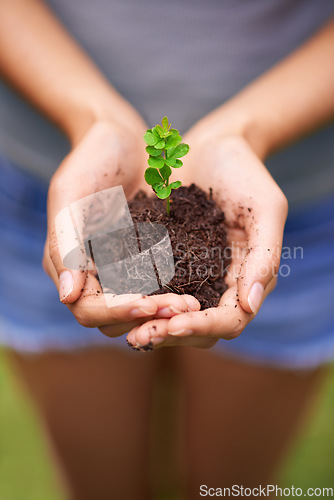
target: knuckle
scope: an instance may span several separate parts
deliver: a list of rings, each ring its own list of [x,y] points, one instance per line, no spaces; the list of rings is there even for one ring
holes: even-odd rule
[[[76,319],[81,326],[88,328],[93,328],[97,326],[93,319],[88,312],[84,310],[79,310],[81,311],[77,311],[75,315]]]
[[[58,169],[53,175],[50,181],[48,192],[50,194],[55,194],[64,187],[64,181],[63,176],[60,170]]]
[[[48,260],[45,254],[45,252],[42,259],[42,267],[43,269],[46,274],[50,274],[48,272]]]
[[[127,320],[127,317],[125,320],[125,315],[122,308],[114,307],[112,313],[112,317],[110,317],[110,323],[112,324],[114,323],[115,325]]]
[[[231,329],[226,336],[225,335],[226,340],[233,340],[240,336],[244,328],[244,325],[242,321],[238,316],[234,321]]]
[[[54,269],[53,261],[51,260],[49,252],[49,246],[48,244],[44,246],[44,251],[42,259],[42,267],[45,273],[51,278],[52,278]]]
[[[105,326],[98,327],[101,332],[103,334],[110,337],[114,337],[118,335],[119,335],[119,333],[116,329],[109,325]]]
[[[240,315],[233,317],[229,322],[230,325],[227,332],[226,327],[223,327],[222,318],[219,313],[219,306],[214,313],[213,311],[212,317],[213,325],[221,325],[221,329],[216,327],[215,331],[216,335],[220,336],[226,340],[232,340],[238,337],[244,328],[244,322],[240,319]]]
[[[49,254],[50,258],[54,263],[54,261],[58,256],[59,253],[57,240],[55,236],[56,235],[51,235],[49,241]]]
[[[267,257],[267,267],[269,272],[268,273],[269,276],[273,276],[277,274],[279,269],[280,261],[280,250],[278,251],[273,253]]]
[[[268,284],[266,288],[266,292],[269,294],[270,293],[276,288],[277,282],[277,276],[276,276],[274,277],[273,277],[271,281]]]
[[[281,189],[277,186],[276,202],[277,208],[280,212],[286,216],[288,212],[288,202],[287,198]]]

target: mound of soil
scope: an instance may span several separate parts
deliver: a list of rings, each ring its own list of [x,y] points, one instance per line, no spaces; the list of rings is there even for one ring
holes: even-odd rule
[[[155,197],[149,197],[143,192],[138,192],[134,199],[128,203],[133,220],[139,222],[149,222],[163,224],[168,230],[173,251],[175,266],[175,275],[170,283],[153,294],[167,293],[190,294],[199,300],[202,309],[217,306],[221,296],[227,288],[224,279],[230,259],[230,252],[227,247],[224,214],[216,204],[204,191],[194,184],[188,187],[182,187],[172,191],[170,217],[166,212],[166,201]]]

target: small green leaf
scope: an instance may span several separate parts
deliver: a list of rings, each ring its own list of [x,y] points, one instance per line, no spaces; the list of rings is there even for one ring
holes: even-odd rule
[[[157,195],[160,199],[164,199],[169,197],[171,193],[171,189],[173,189],[169,186],[163,186],[155,188],[155,191]]]
[[[162,182],[162,180],[161,176],[156,168],[154,168],[150,167],[146,169],[145,174],[145,179],[148,184],[152,186],[156,185],[158,183]]]
[[[157,130],[156,131],[156,127],[153,127],[151,130],[152,133],[157,140],[157,143],[160,139],[160,136]]]
[[[148,165],[151,167],[155,168],[159,168],[159,169],[163,167],[164,165],[164,158],[160,157],[152,157],[150,156],[148,160]]]
[[[184,143],[181,143],[174,149],[170,152],[169,157],[175,158],[179,158],[184,156],[188,153],[189,149],[189,145]]]
[[[161,138],[165,137],[164,136],[164,132],[163,128],[159,125],[156,125],[155,128],[156,132],[158,133]]]
[[[161,120],[161,125],[157,125],[146,132],[144,138],[147,144],[146,151],[149,155],[148,162],[149,167],[145,172],[145,180],[152,188],[160,199],[165,199],[169,197],[173,189],[177,189],[182,185],[181,181],[175,181],[170,184],[168,184],[172,172],[172,168],[180,168],[184,163],[179,159],[187,154],[189,150],[189,145],[182,143],[182,139],[177,129],[172,129],[166,115]],[[169,200],[167,206],[167,211],[169,215]]]
[[[161,167],[159,171],[164,180],[168,180],[172,173],[172,172],[171,168],[169,166],[165,165],[164,165],[162,169]]]
[[[175,165],[176,161],[176,159],[174,158],[169,158],[165,160],[166,165],[171,166],[169,167],[173,167]]]
[[[165,146],[165,141],[163,140],[161,140],[157,143],[156,143],[154,147],[158,149],[163,149]]]
[[[155,148],[156,147],[151,146],[147,146],[146,149],[147,153],[152,156],[160,156],[163,151]]]
[[[182,139],[182,138],[177,132],[176,134],[172,134],[172,136],[168,137],[166,141],[165,149],[168,150],[175,148],[181,143]]]
[[[149,130],[148,129],[144,135],[144,141],[150,146],[152,146],[157,143],[158,139],[153,135],[152,131]]]
[[[162,120],[162,123],[163,129],[167,131],[169,127],[169,124],[167,116],[164,116]]]
[[[176,164],[175,162],[174,168],[178,168],[182,167],[183,163],[181,160],[177,159],[176,160]]]
[[[160,125],[156,125],[154,128],[155,132],[158,134],[160,139],[164,139],[170,135],[170,131],[167,129],[168,130],[163,129]],[[153,132],[153,129],[152,130]]]

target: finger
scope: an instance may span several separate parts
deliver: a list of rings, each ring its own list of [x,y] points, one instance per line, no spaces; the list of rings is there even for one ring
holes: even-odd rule
[[[211,337],[174,337],[168,334],[168,321],[161,319],[147,322],[141,326],[136,327],[130,331],[127,337],[127,344],[135,350],[145,351],[163,347],[180,346],[189,346],[201,348],[209,348],[219,340]]]
[[[93,265],[86,251],[84,243],[88,227],[99,208],[105,210],[103,203],[99,204],[95,202],[98,193],[92,194],[92,186],[96,186],[96,174],[93,169],[86,167],[92,152],[81,144],[69,154],[62,163],[51,181],[48,194],[48,227],[49,255],[56,273],[50,272],[59,290],[60,300],[67,304],[75,302],[80,296],[87,274],[87,268],[92,269]],[[80,175],[85,178],[85,183],[78,182],[78,165],[80,165]]]
[[[177,337],[202,336],[218,337],[228,340],[238,337],[247,325],[255,316],[253,313],[247,313],[241,306],[238,296],[237,285],[228,289],[223,295],[218,307],[195,312],[191,312],[176,316],[170,319],[168,325],[168,334]],[[262,302],[269,293],[274,285],[274,279],[272,284],[267,287],[262,297]]]
[[[103,293],[99,293],[98,287],[89,287],[89,281],[94,278],[88,274],[88,276],[84,292],[77,301],[72,304],[66,304],[74,315],[79,323],[84,326],[89,328],[107,326],[114,326],[120,323],[126,323],[143,318],[147,319],[152,317],[157,313],[158,307],[157,303],[150,297],[128,296],[129,301],[125,303],[118,301],[118,296],[116,296],[116,302],[112,307],[108,307]],[[108,303],[112,303],[112,299]]]
[[[50,277],[55,284],[58,289],[58,284],[59,282],[57,273],[53,264],[50,257],[49,250],[49,239],[47,235],[46,241],[44,247],[44,251],[43,255],[42,266],[47,275]]]
[[[50,242],[51,259],[55,272],[52,272],[52,276],[56,285],[58,288],[60,301],[66,304],[73,303],[80,297],[82,289],[84,289],[85,282],[87,277],[87,269],[75,270],[66,268],[60,258],[57,247],[57,243],[51,237]]]
[[[138,319],[131,322],[116,324],[109,324],[99,328],[102,333],[111,337],[117,337],[147,322],[151,319],[164,318],[169,318],[177,314],[188,311],[200,309],[200,304],[194,297],[186,295],[180,296],[173,294],[162,294],[164,295],[151,297],[158,306],[159,308],[153,318],[151,316]],[[148,339],[146,343],[150,342]]]
[[[84,246],[78,237],[78,232],[74,227],[68,206],[58,210],[57,205],[61,203],[59,191],[61,187],[57,186],[58,191],[50,186],[48,200],[48,254],[50,262],[46,263],[47,271],[50,276],[53,280],[58,289],[60,300],[66,304],[75,302],[80,296],[87,277],[87,265],[88,261]],[[74,255],[71,259],[72,265],[70,265],[71,269],[64,265],[64,259],[66,255]]]
[[[283,234],[287,213],[287,202],[282,192],[280,190],[270,197],[271,198],[260,207],[254,209],[254,216],[245,217],[245,228],[248,235],[248,247],[237,278],[238,294],[241,306],[246,312],[256,314],[260,307],[264,291],[271,280],[278,273],[282,246]]]
[[[133,346],[137,348],[145,346],[151,343],[153,348],[153,338],[155,347],[160,343],[164,341],[167,334],[168,319],[155,319],[147,322],[144,325],[138,326],[129,333],[127,337],[127,341]]]
[[[200,310],[200,304],[198,300],[194,297],[190,295],[179,295],[172,293],[157,295],[150,296],[156,303],[158,307],[157,313],[155,314],[155,318],[168,318],[173,316],[176,314],[180,314],[186,312]]]
[[[135,320],[131,322],[119,323],[120,324],[111,325],[107,325],[99,327],[99,330],[105,335],[112,338],[118,337],[132,330],[147,321],[146,317],[141,319]]]
[[[138,294],[115,295],[103,293],[100,283],[92,273],[88,271],[86,281],[80,297],[75,303],[66,304],[76,318],[79,323],[86,327],[99,327],[108,326],[110,329],[104,329],[103,333],[113,336],[117,336],[128,331],[141,320],[146,321],[155,317],[168,317],[187,311],[200,309],[200,304],[194,297],[187,295],[165,294],[153,296],[142,296]],[[119,329],[116,328],[117,324],[123,324],[129,323],[127,330],[121,326]]]
[[[81,292],[80,292],[84,287],[87,276],[87,272],[85,269],[75,270],[69,270],[65,267],[60,259],[56,241],[50,241],[48,237],[47,237],[44,249],[43,261],[42,263],[44,270],[54,282],[59,291],[59,298],[64,303],[70,303],[77,299]],[[52,260],[50,256],[50,248],[52,249]]]

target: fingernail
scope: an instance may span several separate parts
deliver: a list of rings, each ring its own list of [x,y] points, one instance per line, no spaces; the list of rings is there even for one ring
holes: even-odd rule
[[[155,304],[151,301],[148,299],[140,299],[142,300],[138,300],[135,304],[135,307],[130,311],[130,315],[134,317],[136,317],[151,316],[155,314],[157,309]]]
[[[258,311],[260,307],[263,295],[264,289],[263,285],[259,282],[255,282],[252,286],[249,292],[248,297],[248,302],[253,314],[257,314]]]
[[[143,352],[148,352],[153,351],[153,345],[152,341],[150,341],[145,345],[139,346],[139,349]]]
[[[190,310],[196,310],[199,308],[197,299],[195,297],[188,295],[186,295],[183,297],[186,302],[189,309]]]
[[[177,314],[181,314],[183,312],[187,312],[185,311],[179,310],[173,306],[168,306],[163,308],[158,311],[159,315],[160,316],[164,316],[169,317],[171,314],[173,312]]]
[[[135,308],[130,311],[130,315],[133,317],[137,317],[150,316],[154,315],[156,311],[150,311],[146,309],[140,307],[136,307],[138,308]]]
[[[155,313],[153,313],[149,311],[147,311],[143,309],[140,308],[142,307],[136,307],[133,309],[131,309],[130,314],[132,316],[135,318],[145,316],[153,316],[151,315]]]
[[[140,347],[136,344],[137,345],[132,344],[128,339],[126,339],[127,345],[132,349],[136,351],[140,351]]]
[[[72,273],[70,271],[66,270],[61,273],[59,277],[59,291],[60,301],[64,301],[71,293],[73,290],[73,286],[74,286]]]
[[[157,316],[160,317],[170,317],[171,313],[170,307],[165,307],[163,308],[158,310]]]
[[[148,343],[144,345],[141,345],[137,343],[134,345],[127,340],[126,341],[129,347],[131,347],[133,350],[143,352],[153,351],[153,344],[151,341]]]
[[[135,350],[139,350],[140,349],[136,349],[134,345],[126,338],[126,342],[128,346]]]
[[[188,335],[192,335],[193,333],[193,331],[189,329],[182,329],[172,332],[169,331],[168,334],[174,336]]]
[[[171,311],[177,314],[185,313],[187,310],[186,308],[182,309],[179,309],[172,305],[169,306],[169,307]]]

